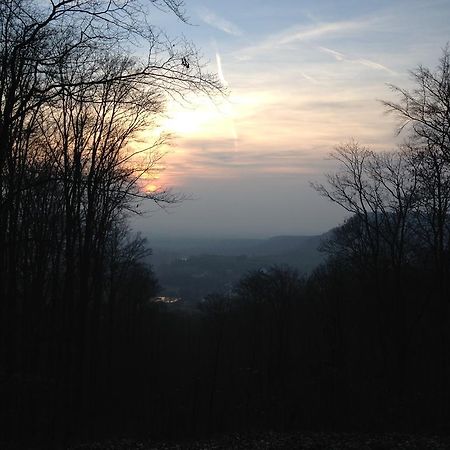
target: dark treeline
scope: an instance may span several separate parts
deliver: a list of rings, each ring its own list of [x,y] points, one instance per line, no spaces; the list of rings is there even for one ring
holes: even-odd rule
[[[313,185],[319,193],[346,209],[352,215],[345,223],[332,231],[321,247],[328,255],[328,260],[308,277],[302,277],[287,266],[249,272],[229,295],[211,294],[200,302],[199,311],[189,314],[172,310],[154,310],[147,327],[150,357],[141,365],[150,369],[148,397],[130,423],[143,419],[143,432],[152,431],[166,435],[194,435],[232,430],[267,429],[318,429],[408,431],[438,431],[447,433],[450,416],[450,321],[449,310],[450,248],[450,53],[446,48],[435,72],[419,66],[412,74],[415,87],[409,91],[393,87],[399,102],[386,102],[385,106],[401,120],[401,132],[405,134],[404,144],[391,152],[374,152],[354,142],[338,147],[333,155],[337,163],[337,171],[327,176],[326,183]]]
[[[167,94],[181,99],[188,93],[200,91],[209,94],[222,89],[214,77],[204,73],[194,47],[181,40],[172,40],[146,22],[153,11],[166,10],[184,20],[181,2],[164,0],[145,3],[138,0],[66,0],[62,1],[2,0],[0,4],[0,424],[0,441],[16,440],[22,437],[35,441],[53,439],[56,443],[87,433],[98,423],[99,403],[103,406],[102,415],[115,412],[114,396],[105,394],[124,389],[128,390],[127,397],[134,399],[134,385],[142,386],[140,363],[142,304],[155,294],[157,285],[151,269],[142,262],[148,252],[142,239],[132,236],[127,229],[126,215],[137,209],[143,197],[161,204],[178,201],[178,196],[159,190],[150,194],[141,191],[145,182],[149,183],[158,169],[159,147],[166,138],[140,134],[154,128],[155,120],[162,111]]]

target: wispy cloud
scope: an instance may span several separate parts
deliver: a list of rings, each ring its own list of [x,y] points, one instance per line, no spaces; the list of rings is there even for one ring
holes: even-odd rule
[[[361,64],[374,69],[387,71],[389,73],[394,75],[398,73],[381,64],[367,59],[357,59],[353,61],[360,64]]]
[[[202,140],[184,140],[178,143],[186,150],[184,154],[168,161],[167,170],[164,174],[162,184],[183,185],[188,178],[205,179],[237,179],[244,180],[249,177],[262,176],[293,177],[291,176],[307,175],[314,178],[330,170],[333,163],[325,156],[332,150],[333,146],[324,149],[300,144],[296,147],[287,147],[281,146],[278,150],[274,145],[254,144],[251,148],[247,147],[234,151],[234,141],[230,139],[204,139]]]
[[[292,27],[286,31],[280,33],[276,33],[269,36],[257,45],[248,47],[241,50],[238,55],[241,59],[246,59],[250,57],[269,50],[275,50],[287,45],[299,42],[313,42],[321,38],[333,36],[333,37],[368,30],[373,23],[373,19],[360,19],[349,21],[339,21],[323,23],[318,23],[310,25],[300,25]]]
[[[208,9],[204,8],[199,11],[199,15],[202,20],[207,24],[225,33],[235,36],[240,36],[243,34],[239,27],[228,20],[218,15],[214,12]]]
[[[323,52],[331,55],[335,60],[339,61],[359,64],[376,70],[380,70],[385,71],[392,75],[396,75],[397,73],[391,69],[377,62],[368,59],[362,58],[353,58],[335,50],[326,47],[318,46],[319,50]]]
[[[369,21],[360,20],[362,21],[342,21],[316,24],[308,27],[302,27],[291,30],[278,37],[278,44],[283,45],[298,41],[303,41],[316,39],[324,36],[348,33],[361,30],[366,29],[369,24]]]
[[[334,57],[337,61],[344,61],[345,59],[345,55],[337,51],[333,50],[329,48],[323,47],[319,47],[319,49],[323,52],[327,53]]]
[[[176,178],[183,177],[188,173],[199,178],[233,178],[252,175],[271,175],[290,176],[294,174],[319,173],[323,170],[322,161],[318,161],[315,154],[304,148],[300,149],[289,148],[277,150],[261,148],[242,149],[238,152],[232,151],[233,141],[228,139],[185,140],[183,144],[189,151],[189,157],[178,161],[176,168]],[[175,178],[172,169],[170,174]]]
[[[320,83],[319,82],[317,79],[303,72],[300,72],[300,75],[305,79],[311,83],[316,84]]]

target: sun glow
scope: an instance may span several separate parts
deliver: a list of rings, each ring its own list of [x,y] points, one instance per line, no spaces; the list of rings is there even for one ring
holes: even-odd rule
[[[149,130],[145,137],[150,140],[162,132],[172,136],[164,150],[168,152],[162,161],[166,169],[162,174],[162,179],[155,181],[156,172],[144,178],[141,189],[149,194],[167,186],[183,188],[186,178],[210,177],[234,178],[239,168],[245,167],[249,170],[265,172],[259,163],[263,152],[270,152],[272,148],[284,148],[289,150],[301,131],[303,145],[312,141],[311,135],[320,136],[320,127],[316,124],[314,111],[304,112],[312,96],[304,91],[301,96],[295,98],[275,89],[266,88],[251,90],[236,90],[228,97],[219,99],[199,98],[186,105],[169,100],[166,117],[161,120],[157,129]],[[291,105],[295,102],[294,112],[289,113],[285,112],[285,105]],[[301,171],[298,167],[289,167],[285,171]],[[277,169],[272,166],[271,171],[276,174]],[[324,141],[329,136],[323,136]]]
[[[181,105],[175,102],[170,103],[168,107],[168,115],[161,125],[162,129],[166,130],[177,137],[188,138],[209,137],[212,135],[229,135],[234,126],[235,112],[232,104],[229,99],[224,99],[219,103],[215,103],[211,100],[207,98],[200,101],[197,100],[195,105]]]
[[[141,174],[139,180],[139,187],[142,193],[154,193],[159,191],[162,189],[162,185],[166,182],[161,180],[163,170],[162,166],[156,174],[154,170],[149,171]]]
[[[151,184],[146,184],[144,187],[144,191],[148,193],[151,193],[155,192],[160,189],[160,187],[154,184],[149,183]]]

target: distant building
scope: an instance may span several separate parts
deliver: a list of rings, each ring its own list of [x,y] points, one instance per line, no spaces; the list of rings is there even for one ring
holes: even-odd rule
[[[159,296],[151,299],[151,302],[155,303],[159,303],[170,304],[176,303],[180,301],[180,298],[167,296]]]

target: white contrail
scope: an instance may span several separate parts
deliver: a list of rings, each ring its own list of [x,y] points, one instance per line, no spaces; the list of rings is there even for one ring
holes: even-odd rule
[[[230,130],[232,135],[233,141],[233,145],[235,152],[237,149],[237,144],[238,136],[236,128],[234,121],[234,116],[233,105],[227,100],[227,106],[226,111],[221,111],[229,118],[230,124]],[[222,65],[221,57],[218,51],[216,51],[216,60],[218,75],[221,82],[224,86],[228,86],[228,83],[224,76],[223,72]]]
[[[222,64],[220,55],[217,51],[216,54],[216,62],[217,66],[218,74],[220,80],[224,85],[228,86],[228,83],[224,77],[222,68]]]

